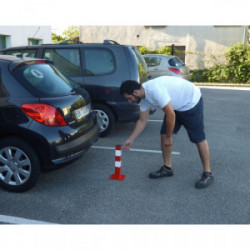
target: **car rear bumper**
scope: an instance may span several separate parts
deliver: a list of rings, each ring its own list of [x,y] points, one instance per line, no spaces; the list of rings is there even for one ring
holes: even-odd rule
[[[182,78],[187,80],[191,80],[191,74],[176,74],[172,72],[171,72],[167,74],[165,74],[151,75],[151,79],[157,78],[163,76],[173,76]]]
[[[91,130],[84,134],[72,140],[61,144],[56,146],[56,149],[59,155],[63,155],[68,154],[73,151],[78,151],[89,144],[94,143],[96,140],[97,134],[99,129],[97,125],[91,129]]]
[[[63,156],[61,157],[56,159],[52,159],[53,164],[57,165],[60,164],[67,163],[65,162],[71,161],[79,157],[90,148],[92,144],[93,144],[98,140],[99,136],[99,126],[96,124],[88,133],[84,134],[77,138],[68,142],[63,143],[59,145],[56,145],[56,151],[59,153],[57,154]]]
[[[58,127],[51,127],[45,126],[33,121],[29,128],[26,132],[25,138],[32,144],[38,153],[40,157],[42,163],[43,169],[49,169],[54,167],[55,165],[62,164],[69,162],[81,156],[85,152],[98,140],[99,136],[99,127],[97,123],[96,117],[93,112],[93,117],[87,123],[82,125],[77,128],[72,128],[68,126]]]

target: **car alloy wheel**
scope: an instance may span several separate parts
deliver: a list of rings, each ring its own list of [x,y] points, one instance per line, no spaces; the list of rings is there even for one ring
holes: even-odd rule
[[[34,186],[38,180],[40,175],[40,162],[39,157],[33,147],[25,140],[19,137],[12,136],[0,140],[0,186],[9,191],[20,192],[26,191]]]
[[[113,113],[107,106],[100,104],[94,104],[93,106],[96,114],[99,127],[100,131],[100,136],[103,137],[107,136],[112,130],[114,126],[115,122],[115,118]]]
[[[97,114],[97,119],[100,130],[100,132],[102,132],[106,130],[108,128],[109,124],[109,118],[106,113],[101,110],[95,110],[96,116]]]
[[[6,147],[0,150],[0,179],[5,183],[9,185],[21,185],[25,183],[29,178],[31,174],[31,163],[28,156],[20,149],[15,147]]]

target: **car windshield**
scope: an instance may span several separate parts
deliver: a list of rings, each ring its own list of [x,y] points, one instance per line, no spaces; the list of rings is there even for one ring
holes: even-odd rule
[[[73,85],[71,81],[70,81],[53,66],[48,64],[36,64],[26,65],[18,67],[12,72],[17,81],[18,81],[30,92],[34,95],[38,97],[52,97],[68,95],[72,92]]]

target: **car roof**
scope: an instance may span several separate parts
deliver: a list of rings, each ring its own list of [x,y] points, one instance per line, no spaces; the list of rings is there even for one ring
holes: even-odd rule
[[[41,59],[29,57],[16,56],[12,55],[0,55],[0,60],[8,61],[13,62],[20,63],[24,62],[37,60],[41,60]]]
[[[8,61],[13,62],[18,62],[18,61],[22,62],[25,60],[23,58],[11,55],[0,55],[0,60]]]
[[[112,40],[104,40],[103,43],[84,43],[80,42],[68,43],[72,40],[67,40],[60,43],[52,43],[36,45],[18,46],[7,48],[2,50],[2,51],[13,50],[28,49],[50,47],[58,47],[56,48],[63,47],[74,47],[91,46],[128,46],[128,47],[133,45],[123,45],[116,42]]]
[[[157,54],[146,54],[142,56],[148,57],[146,56],[155,57],[159,57],[172,58],[177,56],[171,55]]]
[[[29,57],[25,57],[9,55],[0,55],[0,61],[2,61],[9,62],[11,66],[10,69],[11,70],[12,70],[18,66],[19,65],[27,63],[25,62],[37,61],[41,62],[41,61],[45,63],[49,63],[49,61],[45,59],[33,58]]]

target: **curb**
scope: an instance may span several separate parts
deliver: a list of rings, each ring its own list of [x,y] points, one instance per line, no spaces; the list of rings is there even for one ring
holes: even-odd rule
[[[197,86],[202,86],[200,87],[204,86],[217,87],[237,87],[242,88],[240,87],[246,88],[250,88],[250,85],[245,85],[229,84],[199,84],[193,83]]]

